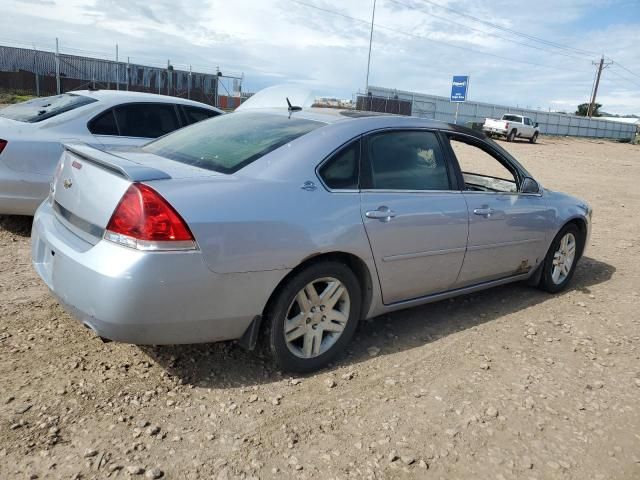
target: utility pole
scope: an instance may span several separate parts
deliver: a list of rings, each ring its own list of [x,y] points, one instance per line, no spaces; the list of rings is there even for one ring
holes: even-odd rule
[[[374,26],[376,0],[374,0],[373,5],[371,25],[370,34],[370,38],[368,56],[367,71],[366,75],[365,96],[368,92],[369,82],[370,64],[371,60],[372,42]]]
[[[600,60],[599,64],[595,62],[592,62],[593,65],[598,65],[598,71],[597,69],[596,79],[590,104],[588,110],[587,115],[590,119],[594,112],[597,93],[602,72],[605,68],[614,62],[607,62],[605,65],[604,58],[604,54]]]

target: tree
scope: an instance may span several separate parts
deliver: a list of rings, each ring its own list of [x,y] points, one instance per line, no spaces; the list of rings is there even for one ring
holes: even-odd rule
[[[590,103],[584,103],[579,105],[578,104],[577,110],[574,114],[578,116],[582,116],[586,117],[588,113]],[[592,114],[593,117],[597,117],[601,116],[599,109],[602,107],[602,104],[596,103],[594,103]]]

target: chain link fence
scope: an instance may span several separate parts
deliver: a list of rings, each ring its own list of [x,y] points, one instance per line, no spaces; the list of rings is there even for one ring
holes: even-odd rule
[[[242,77],[225,76],[220,73],[206,73],[175,69],[171,64],[164,68],[150,66],[134,63],[32,49],[4,46],[0,46],[0,90],[23,95],[47,96],[70,91],[90,88],[146,92],[187,98],[223,108],[232,109],[239,106]],[[232,83],[237,87],[237,91],[231,91],[225,84]]]

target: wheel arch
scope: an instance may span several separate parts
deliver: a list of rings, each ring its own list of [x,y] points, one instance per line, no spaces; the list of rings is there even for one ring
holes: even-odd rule
[[[366,315],[371,305],[373,297],[373,278],[370,270],[366,263],[361,258],[356,255],[342,251],[332,251],[312,254],[306,257],[281,280],[272,293],[266,303],[262,315],[264,319],[272,303],[282,289],[293,276],[311,265],[325,261],[338,261],[348,266],[354,273],[362,290],[362,302],[361,309],[362,315]]]
[[[578,229],[581,235],[579,247],[578,258],[581,258],[586,246],[587,237],[588,229],[587,222],[583,217],[577,216],[566,221],[559,230],[570,224],[574,224]]]
[[[354,273],[362,290],[361,315],[366,316],[372,304],[374,291],[374,278],[366,262],[356,255],[342,251],[334,251],[330,252],[320,252],[312,254],[306,257],[281,280],[270,295],[260,315],[256,316],[247,329],[244,334],[239,340],[240,345],[252,351],[260,339],[264,337],[265,331],[268,324],[265,320],[274,301],[285,286],[296,274],[314,264],[325,261],[338,261],[348,266]]]

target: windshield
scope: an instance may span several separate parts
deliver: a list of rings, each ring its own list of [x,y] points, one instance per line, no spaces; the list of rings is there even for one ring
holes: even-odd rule
[[[96,99],[72,93],[67,93],[60,95],[41,98],[37,98],[13,105],[8,106],[0,111],[0,117],[6,118],[18,121],[32,123],[42,121],[60,114],[97,101]]]
[[[323,125],[321,122],[280,115],[255,112],[238,112],[219,116],[184,128],[146,145],[142,150],[190,165],[227,174],[236,172],[253,161]]]

